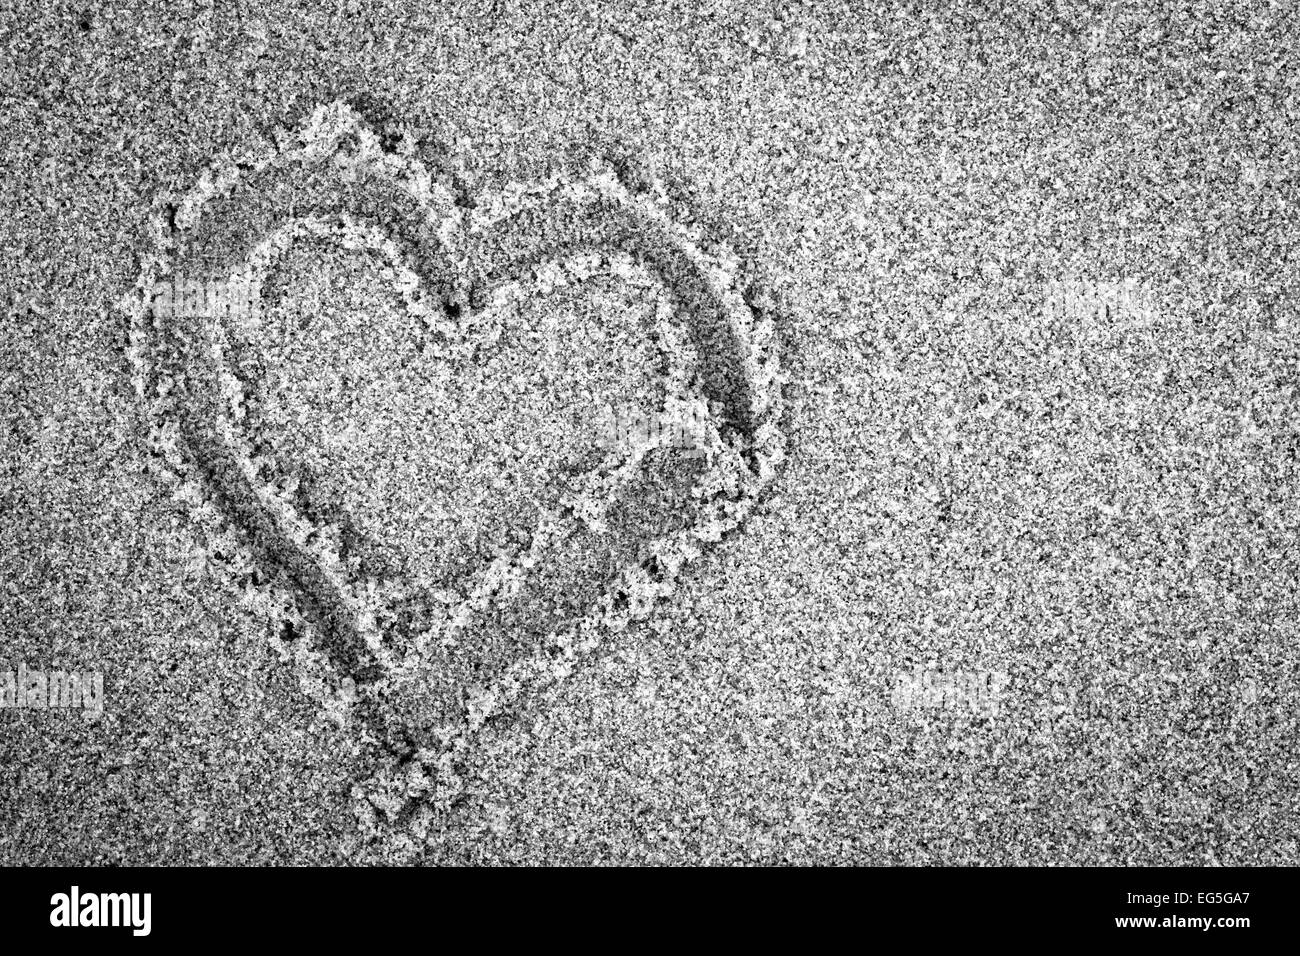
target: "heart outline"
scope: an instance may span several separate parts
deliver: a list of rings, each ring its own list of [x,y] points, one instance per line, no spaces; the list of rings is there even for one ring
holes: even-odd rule
[[[354,111],[337,102],[317,109],[303,128],[243,157],[219,157],[173,207],[174,231],[161,202],[153,218],[155,253],[147,256],[135,288],[122,305],[131,318],[129,351],[136,391],[149,410],[151,448],[164,465],[160,470],[222,546],[257,568],[264,546],[240,553],[239,535],[288,541],[289,577],[301,593],[347,595],[352,588],[337,549],[317,548],[311,519],[283,511],[284,501],[261,488],[256,456],[219,412],[216,442],[196,429],[175,396],[194,397],[185,386],[202,358],[161,324],[151,298],[160,278],[177,272],[210,204],[235,195],[250,179],[302,164],[303,168],[334,164],[348,176],[376,178],[412,198],[421,215],[407,220],[395,239],[392,230],[336,210],[293,217],[245,254],[264,279],[275,253],[291,246],[296,231],[338,235],[381,250],[402,279],[407,307],[430,311],[408,279],[423,279],[442,304],[462,308],[526,268],[529,261],[553,261],[581,246],[628,249],[668,287],[676,315],[692,336],[703,364],[718,358],[709,349],[730,349],[729,362],[706,368],[703,388],[718,410],[711,433],[704,501],[688,528],[655,543],[652,566],[626,568],[593,609],[536,652],[513,661],[455,726],[407,750],[379,740],[393,756],[388,788],[406,792],[391,800],[367,794],[391,819],[409,811],[411,795],[454,794],[457,765],[485,720],[518,697],[562,677],[608,633],[646,616],[689,560],[739,526],[774,477],[783,458],[781,377],[771,319],[740,296],[736,261],[725,249],[705,250],[701,238],[670,219],[664,194],[633,193],[607,166],[576,182],[556,177],[536,186],[508,188],[467,213],[412,154],[388,151]],[[356,627],[382,666],[378,677],[363,672],[359,660],[318,660],[304,644],[281,652],[295,659],[305,683],[345,685],[348,674],[380,687],[410,661],[384,658],[375,627]],[[219,375],[205,384],[235,409],[239,403],[238,387]],[[327,711],[347,713],[347,689],[316,694]],[[509,561],[487,577],[495,588],[509,585]],[[371,715],[361,722],[379,738],[388,717]],[[625,479],[654,448],[652,443],[626,462]],[[334,608],[321,616],[362,620],[354,609]],[[258,507],[221,514],[235,499],[257,501]],[[412,786],[408,769],[414,760],[423,777]],[[530,250],[524,233],[543,234]],[[177,361],[162,359],[173,348]]]

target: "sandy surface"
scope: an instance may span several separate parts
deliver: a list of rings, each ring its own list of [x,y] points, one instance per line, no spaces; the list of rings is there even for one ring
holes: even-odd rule
[[[1300,509],[1299,14],[1291,4],[985,5],[472,3],[412,11],[391,3],[261,4],[244,13],[200,5],[17,3],[0,8],[0,306],[0,666],[103,672],[104,714],[0,709],[0,863],[425,862],[1300,863]],[[135,388],[128,296],[158,245],[154,225],[220,155],[258,151],[336,102],[348,102],[389,151],[404,151],[464,211],[515,184],[576,177],[603,161],[637,192],[661,188],[674,221],[694,224],[711,249],[732,249],[747,304],[776,323],[783,380],[785,460],[742,525],[680,570],[673,591],[478,726],[470,744],[442,760],[426,736],[421,757],[360,729],[347,664],[303,664],[318,630],[273,571],[245,561],[169,482],[149,408]],[[427,594],[465,567],[528,544],[516,516],[560,501],[555,474],[591,466],[594,412],[602,402],[650,408],[671,370],[650,330],[666,289],[607,264],[558,288],[516,290],[508,304],[468,300],[445,315],[496,330],[479,352],[411,359],[416,337],[373,258],[297,245],[263,311],[274,338],[264,426],[292,462],[318,476],[319,507],[356,519],[356,578],[407,575]],[[604,553],[634,558],[690,508],[678,471],[661,481],[510,612],[492,620],[469,656],[440,649],[406,683],[439,682],[437,719],[472,711],[508,663],[533,650],[529,622],[580,616]]]

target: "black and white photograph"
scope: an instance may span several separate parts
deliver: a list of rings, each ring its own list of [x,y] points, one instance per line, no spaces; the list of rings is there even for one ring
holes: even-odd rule
[[[1258,880],[1300,864],[1300,9],[1290,0],[884,0],[50,0],[0,0],[0,863],[5,881],[43,887],[29,907],[0,896],[0,915],[83,940],[201,936],[160,894],[187,881],[391,880],[417,894],[443,869],[852,868],[870,882],[949,877],[968,887],[1106,873],[1106,887],[1055,920],[1060,930],[1241,945],[1263,930]]]

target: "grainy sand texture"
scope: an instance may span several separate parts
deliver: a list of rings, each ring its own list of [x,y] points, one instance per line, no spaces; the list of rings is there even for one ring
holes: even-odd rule
[[[36,3],[0,3],[0,864],[1298,864],[1300,857],[1300,15],[1294,3],[567,3]]]

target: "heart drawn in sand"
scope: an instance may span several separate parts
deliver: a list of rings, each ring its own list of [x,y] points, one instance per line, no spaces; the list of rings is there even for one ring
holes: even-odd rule
[[[423,767],[425,797],[442,786],[483,722],[560,676],[609,634],[651,614],[685,563],[741,525],[782,461],[780,379],[770,320],[742,296],[735,257],[670,219],[663,190],[632,190],[606,167],[457,204],[417,158],[410,139],[390,149],[347,105],[318,108],[303,128],[248,156],[221,158],[179,202],[158,209],[156,245],[128,302],[136,389],[149,408],[153,447],[217,553],[262,591],[277,645],[331,714],[357,723],[399,767]],[[388,807],[395,814],[413,793],[409,785]]]

